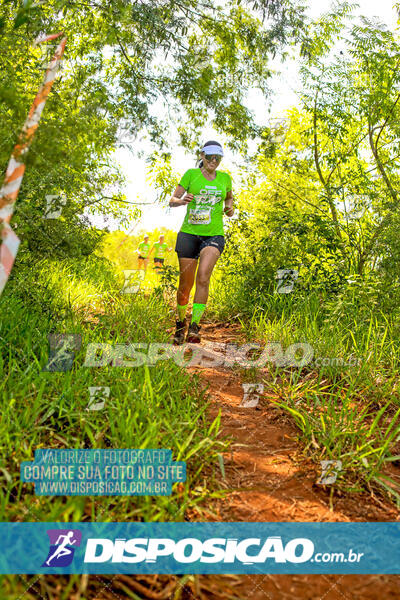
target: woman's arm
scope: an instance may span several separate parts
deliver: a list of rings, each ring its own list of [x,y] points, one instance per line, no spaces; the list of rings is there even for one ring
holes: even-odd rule
[[[173,207],[185,205],[189,204],[193,199],[193,194],[188,194],[187,192],[183,198],[182,199],[183,194],[187,191],[180,185],[178,185],[173,195],[170,200],[169,205],[171,207]]]
[[[224,203],[225,203],[224,212],[228,217],[232,217],[234,213],[233,202],[233,196],[232,191],[228,191],[230,192],[227,192],[226,197]]]

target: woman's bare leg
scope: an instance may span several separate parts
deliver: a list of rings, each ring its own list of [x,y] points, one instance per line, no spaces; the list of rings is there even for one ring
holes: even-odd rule
[[[199,265],[196,277],[196,289],[194,299],[194,303],[206,304],[208,298],[210,278],[213,270],[217,261],[220,256],[220,252],[215,246],[206,246],[200,253]]]
[[[195,276],[198,260],[189,258],[179,258],[180,275],[179,280],[179,285],[177,295],[177,303],[182,306],[188,304],[190,293],[194,284]]]

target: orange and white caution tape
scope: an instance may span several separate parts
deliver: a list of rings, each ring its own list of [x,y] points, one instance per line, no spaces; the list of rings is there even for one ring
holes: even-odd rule
[[[58,45],[51,63],[46,71],[43,83],[36,96],[24,125],[18,141],[12,153],[7,169],[3,185],[0,191],[0,233],[2,242],[0,249],[0,295],[3,290],[10,274],[18,249],[20,241],[9,225],[25,171],[25,164],[24,160],[39,124],[40,118],[53,83],[65,49],[66,39],[65,36]],[[60,33],[37,38],[35,45],[58,38],[64,34]]]
[[[8,223],[4,223],[1,233],[2,242],[0,248],[0,272],[1,292],[5,284],[9,276],[19,247],[20,241]]]

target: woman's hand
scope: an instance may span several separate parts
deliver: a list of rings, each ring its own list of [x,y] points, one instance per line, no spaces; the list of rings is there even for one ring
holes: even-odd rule
[[[180,206],[184,205],[185,206],[190,203],[193,199],[193,194],[186,193],[186,191],[182,186],[178,185],[169,203],[169,206],[173,207]]]
[[[233,195],[231,190],[227,192],[225,200],[224,214],[229,217],[232,217],[234,213],[233,202]]]
[[[224,214],[229,217],[232,217],[234,213],[234,208],[232,207],[226,206],[224,209]]]
[[[175,207],[184,205],[185,206],[190,203],[193,199],[193,194],[186,194],[185,196],[181,198],[174,196],[171,198],[170,202],[170,206]]]
[[[184,197],[182,199],[182,204],[185,205],[189,204],[193,199],[194,198],[193,194],[187,193],[186,193]]]

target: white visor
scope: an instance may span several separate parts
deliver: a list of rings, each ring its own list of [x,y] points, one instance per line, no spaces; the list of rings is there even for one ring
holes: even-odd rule
[[[221,147],[216,145],[209,145],[202,148],[202,152],[203,152],[206,154],[214,154],[218,155],[223,156],[223,151]]]

